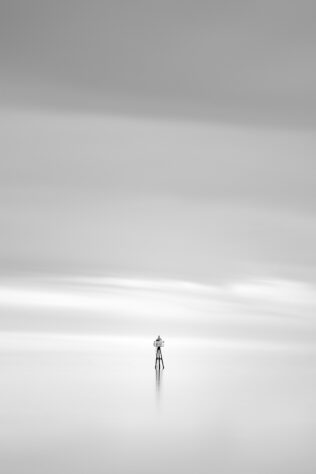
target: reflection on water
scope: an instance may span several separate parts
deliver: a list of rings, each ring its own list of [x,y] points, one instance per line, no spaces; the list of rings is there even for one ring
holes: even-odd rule
[[[156,377],[156,388],[157,400],[159,403],[161,396],[161,391],[162,375],[163,371],[158,368],[155,369]]]
[[[316,472],[316,456],[314,445],[316,420],[315,401],[315,354],[302,352],[246,350],[216,347],[211,345],[192,344],[189,351],[183,351],[184,344],[168,343],[168,369],[154,372],[151,341],[135,343],[135,341],[81,342],[72,346],[65,337],[54,348],[53,341],[47,349],[41,338],[38,348],[33,340],[32,347],[12,348],[0,346],[1,373],[0,382],[0,460],[3,473],[18,474],[70,474],[85,474],[87,470],[93,474],[136,472],[140,474],[161,474],[161,464],[154,462],[159,451],[163,453],[166,472],[186,474],[242,474],[246,473],[267,474],[311,474]]]

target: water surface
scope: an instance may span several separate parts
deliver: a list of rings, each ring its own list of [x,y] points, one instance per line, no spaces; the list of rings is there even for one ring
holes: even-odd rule
[[[314,444],[316,430],[315,385],[315,355],[312,349],[279,347],[264,348],[211,341],[170,339],[163,352],[166,369],[159,374],[154,371],[154,351],[151,340],[130,338],[111,338],[95,336],[6,335],[2,339],[0,354],[1,368],[0,393],[0,455],[2,470],[6,474],[97,473],[154,473],[163,472],[234,474],[315,473],[316,459]]]

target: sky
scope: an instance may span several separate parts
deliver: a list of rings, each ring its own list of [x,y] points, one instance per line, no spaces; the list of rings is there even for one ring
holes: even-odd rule
[[[134,332],[155,331],[156,316],[167,333],[202,336],[215,334],[220,338],[253,337],[293,342],[299,333],[298,344],[313,340],[316,278],[315,243],[316,64],[314,56],[316,7],[313,1],[144,2],[22,1],[10,0],[0,3],[0,285],[1,327],[3,331],[58,331]],[[38,307],[55,313],[44,319],[37,316]],[[84,308],[94,315],[85,320],[78,308]],[[100,310],[108,316],[100,323]]]
[[[284,125],[304,128],[315,126],[315,95],[316,69],[314,56],[315,28],[315,3],[311,0],[268,0],[264,2],[242,0],[238,2],[213,0],[209,2],[171,0],[158,2],[138,0],[131,2],[66,0],[62,2],[13,0],[1,2],[0,38],[2,102],[42,107],[85,109],[101,112],[148,115],[198,117],[210,120]]]

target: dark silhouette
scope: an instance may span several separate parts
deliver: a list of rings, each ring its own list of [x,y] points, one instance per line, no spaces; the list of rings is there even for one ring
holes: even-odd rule
[[[156,390],[156,399],[157,407],[159,410],[160,406],[162,393],[163,377],[163,370],[156,368],[155,372]]]
[[[156,369],[156,389],[158,397],[160,393],[161,383],[161,374],[162,372],[160,370]]]
[[[164,364],[161,349],[161,347],[164,347],[164,342],[159,335],[156,340],[155,340],[153,344],[156,349],[156,354],[155,369],[159,368],[158,369],[160,372],[160,364],[162,364],[162,368],[164,369]]]

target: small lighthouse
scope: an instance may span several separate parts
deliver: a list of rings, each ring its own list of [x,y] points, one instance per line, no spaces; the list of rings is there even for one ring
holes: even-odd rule
[[[164,369],[164,364],[161,349],[161,347],[164,347],[164,342],[159,335],[156,340],[155,340],[153,344],[156,349],[156,353],[155,368],[157,371],[157,367],[159,371],[160,369],[160,364],[162,364],[162,368]]]

